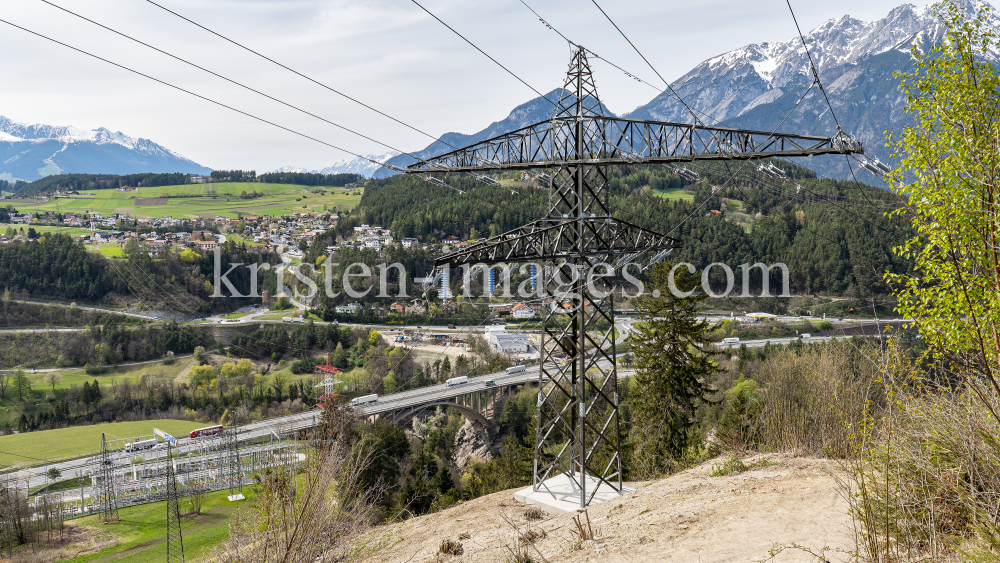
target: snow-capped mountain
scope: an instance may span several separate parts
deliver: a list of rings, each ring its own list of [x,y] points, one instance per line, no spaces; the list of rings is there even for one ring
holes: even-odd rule
[[[113,132],[105,128],[86,130],[70,126],[54,126],[41,124],[27,125],[0,116],[0,176],[31,181],[51,174],[70,173],[98,173],[121,174],[148,172],[163,172],[208,173],[212,171],[148,139],[131,137],[121,132]]]
[[[885,131],[898,131],[913,121],[904,111],[904,100],[893,72],[912,70],[910,47],[915,43],[940,41],[943,33],[933,6],[916,7],[909,3],[892,9],[885,18],[870,23],[846,16],[826,22],[807,33],[805,38],[840,125],[864,144],[867,153],[886,161],[891,160],[885,144]],[[831,136],[836,133],[836,125],[821,91],[815,86],[797,109],[791,110],[813,80],[809,60],[800,38],[795,37],[783,42],[752,44],[708,59],[671,84],[675,91],[699,113],[699,117],[707,124],[771,131],[789,114],[780,132]],[[668,90],[625,116],[630,118],[682,122],[692,122],[691,114]],[[822,157],[801,163],[825,174],[842,178],[851,177],[844,158]],[[958,0],[959,7],[971,14],[986,3],[971,0]],[[1000,32],[1000,21],[994,12],[991,23]],[[865,172],[867,181],[875,180]]]
[[[369,160],[360,157],[356,157],[352,159],[345,159],[338,161],[333,164],[318,171],[320,174],[333,174],[350,173],[359,174],[370,178],[380,167],[370,161],[373,160],[380,163],[384,163],[400,154],[395,151],[389,151],[382,154],[374,154],[366,155]]]
[[[827,21],[806,34],[805,39],[840,125],[864,144],[867,154],[891,163],[890,151],[885,145],[887,131],[897,132],[913,121],[903,110],[905,101],[893,72],[912,70],[911,46],[925,41],[938,42],[944,36],[933,4],[922,7],[902,3],[878,21],[864,22],[848,15]],[[780,132],[832,136],[838,131],[821,89],[815,86],[795,109],[796,105],[814,79],[802,40],[796,34],[785,41],[756,43],[705,60],[671,84],[673,88],[698,114],[703,123],[772,132],[781,123]],[[551,117],[551,104],[539,97],[518,106],[507,117],[474,134],[448,133],[414,155],[426,159]],[[668,90],[622,117],[637,119],[688,123],[694,121],[688,110]],[[805,159],[799,163],[827,176],[847,179],[852,175],[844,158],[828,156]],[[982,6],[993,7],[979,0],[954,0],[966,13],[973,14]],[[401,155],[387,162],[403,168],[414,161],[410,156]],[[859,179],[876,184],[880,181],[866,171],[854,167]],[[1000,17],[993,10],[989,24],[1000,33]],[[393,174],[384,168],[375,173],[376,178]],[[545,96],[553,100],[559,98],[558,88]]]
[[[372,162],[384,163],[400,154],[395,151],[389,151],[383,154],[370,154],[365,156],[368,158],[357,157],[350,159],[343,159],[334,163],[329,166],[319,170],[315,170],[286,166],[277,169],[273,172],[309,173],[328,174],[343,174],[347,173],[358,174],[370,178],[380,166]]]

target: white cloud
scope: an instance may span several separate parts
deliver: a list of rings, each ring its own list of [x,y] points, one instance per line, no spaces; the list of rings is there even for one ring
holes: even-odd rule
[[[168,7],[431,134],[477,131],[535,95],[407,0],[157,0]],[[348,155],[269,126],[0,24],[0,80],[3,103],[0,113],[18,121],[107,129],[150,139],[209,167],[269,170],[288,165],[318,170]],[[289,73],[146,3],[105,0],[52,0],[58,4],[288,102],[404,150],[418,150],[430,142],[427,138]],[[786,40],[796,33],[785,2],[642,0],[605,2],[601,4],[667,79],[673,79],[709,57],[752,42]],[[35,0],[3,3],[1,18],[361,154],[384,153],[385,148],[283,107],[158,54]],[[420,0],[428,8],[543,93],[559,85],[568,60],[568,47],[517,1]],[[655,76],[595,8],[583,0],[535,0],[528,3],[565,34],[655,84]],[[793,2],[805,31],[846,13],[866,21],[882,17],[898,2],[881,0],[847,0],[839,3]],[[602,100],[615,112],[624,112],[651,99],[657,93],[600,62],[593,63]]]

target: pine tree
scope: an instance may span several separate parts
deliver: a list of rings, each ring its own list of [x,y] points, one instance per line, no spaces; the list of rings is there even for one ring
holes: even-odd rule
[[[631,393],[635,398],[631,443],[634,448],[633,475],[652,476],[669,470],[682,455],[692,440],[691,432],[697,407],[703,401],[712,377],[716,373],[717,367],[708,348],[708,322],[696,320],[698,304],[706,298],[704,294],[679,297],[672,292],[668,282],[672,265],[660,264],[652,270],[645,293],[659,296],[638,299],[639,316],[642,322],[636,324],[637,333],[631,337],[638,371],[633,379]],[[695,286],[695,279],[683,268],[676,268],[675,288],[683,292]]]

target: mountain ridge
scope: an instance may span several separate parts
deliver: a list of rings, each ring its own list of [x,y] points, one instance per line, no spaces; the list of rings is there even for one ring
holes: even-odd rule
[[[147,172],[176,172],[205,174],[211,172],[211,168],[203,166],[174,151],[145,138],[135,138],[119,131],[112,131],[103,127],[88,130],[70,126],[57,126],[42,124],[24,124],[0,115],[0,176],[31,181],[53,174],[68,173],[94,173],[125,174]]]
[[[885,145],[887,130],[898,131],[913,121],[904,111],[905,101],[893,72],[912,68],[910,45],[924,41],[939,42],[944,35],[932,3],[921,7],[906,3],[892,8],[884,18],[867,22],[846,15],[829,19],[804,35],[827,95],[815,86],[798,102],[813,81],[809,59],[798,35],[784,41],[754,43],[708,58],[670,84],[705,124],[759,130],[833,137],[839,126],[862,142],[868,154],[891,164],[891,149]],[[429,158],[550,118],[552,105],[538,97],[516,106],[505,119],[494,122],[475,134],[447,133],[421,150],[410,153],[419,158]],[[665,90],[648,102],[621,116],[632,119],[692,123],[692,115],[670,90]],[[872,184],[882,184],[881,179],[841,158],[817,157],[793,160],[825,176],[841,179],[857,178]],[[957,0],[960,7],[970,14],[983,5],[993,11],[989,24],[1000,32],[1000,19],[989,3],[979,0]],[[405,167],[416,161],[405,154],[386,161],[396,167]],[[394,174],[384,167],[373,174],[376,179]],[[558,98],[560,88],[545,95],[550,101]],[[829,97],[837,118],[832,117],[825,96]]]

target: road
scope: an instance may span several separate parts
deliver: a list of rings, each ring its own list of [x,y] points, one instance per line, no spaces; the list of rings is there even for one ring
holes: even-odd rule
[[[417,405],[443,401],[467,394],[538,381],[538,365],[516,374],[501,372],[468,378],[468,383],[456,386],[438,385],[381,396],[376,403],[352,409],[358,416],[365,417],[410,408]],[[314,427],[319,423],[322,413],[318,408],[302,413],[256,422],[242,426],[240,432],[240,441],[252,441]],[[20,470],[15,474],[21,487],[26,479],[30,488],[46,485],[48,471],[53,468],[58,469],[65,479],[75,476],[81,471],[84,475],[98,470],[98,461],[96,455],[91,457],[57,462]],[[177,448],[181,453],[199,446],[199,441],[186,438],[177,438]],[[619,369],[619,376],[630,377],[635,370]],[[486,387],[484,382],[494,380],[495,386]],[[607,367],[607,363],[602,363],[602,367]]]
[[[75,305],[79,310],[91,311],[115,314],[137,318],[152,320],[164,320],[164,318],[150,315],[127,312],[116,310],[93,307]],[[14,302],[37,305],[63,307],[70,307],[74,305],[60,303],[26,300],[14,300]]]

